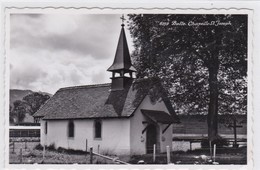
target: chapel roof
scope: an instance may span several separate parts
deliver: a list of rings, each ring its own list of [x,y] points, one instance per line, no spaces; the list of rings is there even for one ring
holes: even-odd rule
[[[56,119],[54,120],[63,119],[84,119],[107,118],[127,118],[131,116],[148,93],[150,87],[144,84],[145,90],[137,90],[137,85],[140,85],[140,81],[135,81],[127,86],[124,90],[116,91],[110,91],[110,84],[103,84],[91,85],[68,87],[59,89],[34,115],[34,117],[43,117],[43,119]],[[177,123],[179,121],[169,101],[165,101],[167,107],[170,113],[174,118]]]

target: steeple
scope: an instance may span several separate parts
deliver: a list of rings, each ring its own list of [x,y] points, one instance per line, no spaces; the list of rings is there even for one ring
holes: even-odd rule
[[[112,78],[111,76],[112,82],[111,89],[112,91],[117,90],[123,90],[126,86],[127,84],[132,82],[133,78],[133,72],[136,72],[136,70],[133,66],[131,62],[129,51],[128,47],[125,33],[124,28],[124,16],[122,16],[121,19],[122,19],[122,23],[121,26],[122,26],[120,35],[118,43],[114,60],[113,64],[106,70],[112,72]]]

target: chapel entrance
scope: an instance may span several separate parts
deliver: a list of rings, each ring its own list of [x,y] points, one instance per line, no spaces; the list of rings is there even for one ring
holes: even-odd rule
[[[146,149],[147,153],[153,153],[153,145],[156,144],[157,138],[157,129],[155,125],[154,124],[150,124],[149,126],[148,124],[146,135]]]

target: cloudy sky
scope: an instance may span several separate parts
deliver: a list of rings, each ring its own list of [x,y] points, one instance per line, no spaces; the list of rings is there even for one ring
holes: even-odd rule
[[[83,15],[31,14],[12,14],[10,24],[10,89],[29,89],[35,91],[39,91],[48,92],[54,94],[59,88],[68,86],[94,84],[99,83],[109,83],[111,74],[105,70],[112,64],[121,28],[121,24],[120,15]],[[133,50],[132,41],[126,26],[126,31],[130,53]]]

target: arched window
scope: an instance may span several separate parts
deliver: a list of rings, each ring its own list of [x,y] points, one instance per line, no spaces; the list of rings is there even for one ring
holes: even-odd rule
[[[47,134],[48,125],[46,120],[45,124],[44,133]]]
[[[68,128],[68,137],[74,137],[74,122],[73,121],[69,121]]]
[[[101,138],[102,125],[100,120],[96,120],[94,123],[94,128],[95,132],[94,130],[95,134],[95,138]]]

